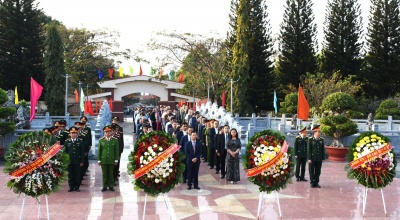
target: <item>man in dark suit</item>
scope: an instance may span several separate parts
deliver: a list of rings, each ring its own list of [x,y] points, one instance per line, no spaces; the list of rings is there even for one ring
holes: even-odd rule
[[[184,153],[186,156],[187,158],[187,154],[186,143],[190,142],[191,135],[193,131],[193,128],[191,127],[190,126],[187,130],[187,134],[181,138],[181,140],[179,144],[181,147],[180,149],[182,153]],[[187,179],[187,168],[185,165],[185,169],[183,173],[183,183],[186,183]],[[183,162],[186,166],[186,157]]]
[[[81,191],[79,190],[81,183],[81,170],[84,164],[84,143],[82,139],[78,137],[78,128],[74,127],[71,127],[70,130],[71,137],[66,140],[65,139],[64,145],[65,153],[67,153],[68,154],[70,158],[70,162],[68,166],[68,180],[69,188],[68,192],[75,191]]]
[[[213,123],[213,127],[209,129],[209,146],[208,146],[210,149],[210,157],[209,159],[210,169],[213,169],[214,167],[214,160],[216,151],[215,138],[215,137],[218,133],[218,129],[219,123],[218,121],[214,121]],[[219,171],[218,169],[217,171]]]
[[[219,134],[217,143],[216,144],[216,149],[217,157],[219,157],[220,166],[221,172],[221,179],[224,179],[225,177],[226,170],[225,167],[225,160],[227,153],[226,146],[228,142],[229,138],[229,125],[225,125],[223,128],[223,133]]]
[[[187,135],[187,131],[188,127],[187,123],[182,123],[180,130],[177,132],[176,137],[178,141],[178,144],[180,144],[180,142],[183,136]],[[183,146],[181,145],[182,147],[180,148],[183,148]]]
[[[307,157],[309,165],[310,183],[311,188],[322,188],[319,184],[319,179],[321,172],[322,162],[325,158],[325,148],[324,139],[319,136],[321,136],[320,125],[315,125],[312,130],[314,134],[313,137],[312,137],[308,139],[307,152]]]
[[[195,132],[191,132],[193,133],[189,136],[191,137],[191,141],[187,142],[185,146],[186,146],[186,163],[188,179],[188,190],[191,190],[192,186],[192,182],[194,185],[194,189],[201,189],[198,185],[198,176],[200,164],[200,159],[202,151],[202,148],[201,143],[197,138],[197,133]]]
[[[206,118],[201,116],[199,117],[200,123],[198,125],[198,139],[201,141],[202,145],[202,157],[204,162],[207,162],[207,150],[205,144],[204,135],[206,119]]]

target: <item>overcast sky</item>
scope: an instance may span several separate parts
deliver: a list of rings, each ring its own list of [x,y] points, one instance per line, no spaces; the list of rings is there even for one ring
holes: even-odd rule
[[[180,32],[186,32],[205,35],[211,31],[219,33],[221,37],[225,36],[228,29],[229,16],[230,10],[230,0],[111,0],[37,0],[39,7],[49,16],[62,22],[68,27],[86,28],[91,30],[96,29],[106,28],[120,32],[120,44],[121,48],[127,48],[133,51],[145,48],[145,45],[155,32],[165,30],[171,31],[176,30]],[[282,22],[284,9],[285,0],[266,0],[272,30],[272,34],[276,36],[279,32],[279,26]],[[314,0],[314,8],[315,20],[318,30],[318,43],[321,44],[323,37],[322,33],[327,0]],[[367,21],[370,3],[370,0],[359,0],[361,5],[364,28],[366,28]],[[125,74],[129,69],[129,65],[133,66],[136,73],[139,68],[134,61],[124,61],[123,65]],[[143,72],[148,73],[151,65],[142,64]]]

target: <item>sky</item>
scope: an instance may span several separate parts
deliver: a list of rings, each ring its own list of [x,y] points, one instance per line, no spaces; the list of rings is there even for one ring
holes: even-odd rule
[[[38,6],[49,16],[62,22],[69,28],[85,28],[91,30],[101,29],[105,28],[118,31],[120,34],[120,49],[129,49],[132,51],[142,50],[146,53],[144,57],[150,57],[152,52],[146,49],[146,45],[156,32],[163,31],[177,31],[183,33],[187,33],[200,34],[206,36],[211,32],[218,33],[221,38],[225,37],[229,27],[230,0],[111,0],[37,0]],[[278,36],[279,32],[279,27],[283,19],[285,0],[265,0],[268,7],[267,12],[268,12],[273,36]],[[321,45],[323,38],[323,25],[327,0],[314,0],[313,10],[317,27],[319,45]],[[370,0],[358,0],[361,6],[364,30],[366,27],[370,4]],[[132,60],[124,60],[122,64],[125,73],[129,71],[129,66],[132,65],[136,74],[140,65]],[[150,64],[142,64],[142,67],[145,74],[150,72]]]

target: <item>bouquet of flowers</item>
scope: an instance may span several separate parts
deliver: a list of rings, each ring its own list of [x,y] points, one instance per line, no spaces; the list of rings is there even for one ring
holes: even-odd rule
[[[390,141],[388,138],[377,132],[367,132],[362,134],[357,138],[353,142],[349,149],[349,153],[347,158],[350,163],[357,163],[358,166],[351,167],[351,164],[346,165],[347,176],[351,179],[357,179],[358,183],[369,188],[383,188],[392,182],[396,174],[396,167],[397,163],[393,149],[384,151],[381,151],[386,148]]]
[[[67,169],[69,161],[69,155],[60,150],[46,162],[32,171],[23,175],[10,179],[7,184],[8,187],[18,194],[22,193],[36,198],[44,194],[49,195],[51,192],[59,190],[61,182],[67,179]],[[20,168],[31,166],[35,161],[41,157],[57,142],[56,138],[41,131],[39,132],[32,132],[21,136],[14,142],[6,153],[5,158],[7,161],[5,165],[4,172],[10,174],[17,170],[21,170]]]
[[[280,152],[286,138],[281,133],[270,130],[266,130],[255,134],[249,141],[246,147],[246,156],[244,162],[244,169],[253,169],[271,161],[281,153],[280,159],[257,175],[249,177],[249,181],[259,186],[260,192],[266,191],[268,193],[277,190],[284,189],[288,183],[291,183],[291,179],[294,175],[293,170],[294,164],[292,161],[293,148],[289,147],[287,152]]]
[[[185,168],[184,164],[181,164],[181,160],[186,157],[179,150],[165,158],[162,162],[152,169],[147,171],[146,173],[138,178],[133,180],[134,188],[136,191],[142,189],[147,193],[153,196],[156,196],[161,193],[166,193],[175,187],[178,183],[182,181],[182,174]],[[133,174],[138,169],[144,167],[154,160],[157,156],[161,155],[164,151],[177,142],[177,140],[164,132],[154,131],[141,137],[136,143],[132,152],[129,156],[129,161],[128,168],[129,172]]]

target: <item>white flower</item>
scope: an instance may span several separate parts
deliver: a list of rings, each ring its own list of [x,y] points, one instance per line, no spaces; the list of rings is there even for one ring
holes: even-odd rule
[[[159,146],[156,144],[152,145],[157,148]]]
[[[153,153],[151,154],[153,157],[157,155],[156,154],[155,152],[151,152]]]
[[[161,147],[160,146],[159,151],[163,151],[163,148]]]
[[[159,183],[160,181],[160,180],[156,178],[155,181],[155,183]]]

